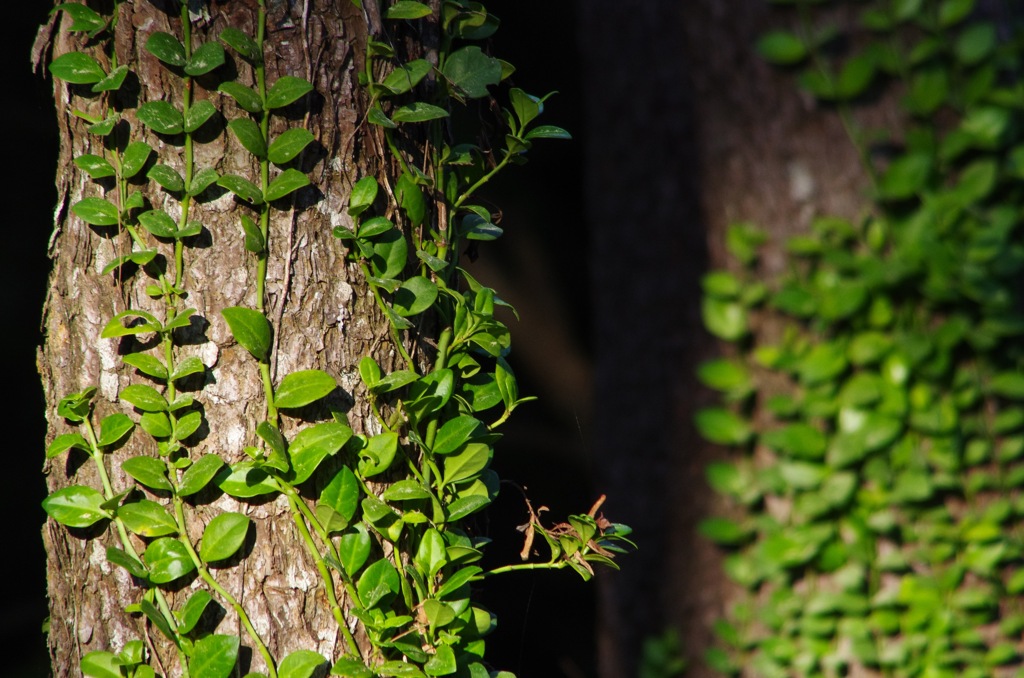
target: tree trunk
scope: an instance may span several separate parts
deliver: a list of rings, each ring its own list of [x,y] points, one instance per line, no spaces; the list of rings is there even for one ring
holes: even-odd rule
[[[373,355],[386,367],[395,361],[381,346],[389,328],[354,264],[347,263],[331,228],[349,222],[345,209],[353,180],[364,175],[382,176],[391,170],[377,126],[359,125],[366,107],[364,90],[355,82],[366,52],[367,18],[348,0],[308,0],[298,3],[270,2],[266,54],[267,82],[286,76],[302,76],[314,84],[314,93],[273,118],[272,135],[286,128],[306,127],[317,139],[296,161],[316,186],[298,191],[292,208],[271,211],[267,284],[267,315],[274,328],[273,376],[317,367],[333,376],[342,389],[333,396],[355,433],[365,433],[370,417],[368,401],[353,397],[360,388],[356,366],[362,356]],[[73,159],[86,153],[103,155],[101,139],[88,133],[78,110],[102,117],[103,97],[58,80],[54,91],[61,136],[56,229],[50,242],[53,267],[45,313],[45,343],[37,357],[47,400],[48,439],[76,430],[56,410],[63,397],[96,385],[95,419],[132,408],[118,397],[129,384],[151,383],[119,358],[128,350],[138,350],[147,335],[100,339],[105,324],[120,311],[142,309],[162,318],[162,302],[146,294],[154,279],[141,270],[131,276],[100,272],[112,259],[132,249],[125,236],[108,227],[89,226],[69,208],[84,197],[110,195],[113,187],[74,169]],[[233,338],[219,312],[230,306],[256,307],[254,258],[245,248],[239,217],[245,210],[229,192],[212,187],[192,207],[191,217],[203,223],[203,231],[184,249],[186,305],[197,310],[188,326],[176,332],[178,360],[197,355],[206,366],[205,378],[187,390],[199,403],[206,423],[185,441],[192,459],[214,451],[230,463],[245,458],[244,446],[256,444],[252,431],[266,418],[263,388],[251,355]],[[188,533],[195,545],[209,519],[226,510],[250,515],[257,526],[248,557],[213,572],[222,586],[244,604],[274,657],[302,647],[337,658],[342,641],[313,574],[316,569],[302,544],[283,495],[261,503],[199,493],[189,513]],[[67,529],[51,520],[45,526],[50,612],[49,646],[55,676],[78,676],[80,659],[93,649],[119,650],[127,640],[144,638],[159,658],[164,675],[175,675],[174,655],[166,639],[141,615],[124,609],[140,602],[143,590],[124,569],[110,565],[104,550],[120,545],[113,530]],[[119,5],[113,53],[138,76],[135,92],[114,99],[133,140],[147,140],[163,163],[183,171],[181,136],[158,135],[137,121],[139,101],[163,100],[182,108],[183,83],[142,46],[155,30],[182,37],[177,4],[129,0]],[[256,178],[257,165],[217,116],[196,135],[196,167]],[[255,36],[257,19],[255,2],[230,1],[210,5],[208,16],[191,16],[194,45],[213,40],[229,25]],[[73,449],[69,456],[51,459],[45,467],[49,492],[72,485],[102,486],[97,470],[85,454]],[[104,456],[114,493],[131,490],[133,481],[121,469],[121,461],[133,454],[158,455],[154,441],[137,430],[122,447]],[[68,33],[69,16],[59,12],[47,47],[53,56],[90,48],[82,33]],[[192,101],[211,100],[228,120],[246,115],[200,75]],[[140,180],[135,186],[156,209],[168,204],[166,192]],[[229,52],[227,67],[237,69],[240,82],[252,85],[252,68]],[[239,617],[226,605],[219,632],[241,634]],[[173,245],[147,237],[166,262],[174,261]],[[252,651],[242,670],[266,671],[261,655]],[[174,610],[192,591],[186,586],[167,594]],[[324,420],[328,412],[301,410],[304,419]],[[290,418],[283,427],[288,434],[302,421]],[[136,536],[131,537],[140,551],[146,545]]]

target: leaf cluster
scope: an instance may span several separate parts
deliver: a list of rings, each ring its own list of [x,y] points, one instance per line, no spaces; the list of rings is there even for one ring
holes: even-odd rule
[[[751,595],[717,626],[721,646],[709,651],[708,660],[725,674],[745,667],[762,676],[833,676],[866,670],[892,676],[1007,676],[1024,666],[1019,636],[1024,624],[1020,490],[1024,482],[1024,391],[1020,276],[1024,262],[1019,234],[1021,186],[1014,159],[1020,144],[1020,88],[1014,76],[1021,64],[1020,25],[1006,38],[966,0],[857,3],[859,19],[854,38],[815,22],[814,4],[797,0],[802,18],[799,30],[766,34],[757,47],[769,61],[797,70],[800,84],[819,99],[836,103],[862,150],[874,187],[861,220],[819,217],[808,234],[792,238],[785,245],[792,266],[781,276],[765,279],[757,259],[764,237],[749,225],[735,225],[726,236],[736,267],[705,276],[703,314],[709,332],[737,347],[733,354],[701,365],[699,379],[721,395],[721,404],[698,412],[695,423],[707,440],[737,450],[736,460],[707,468],[710,485],[733,502],[734,514],[705,521],[700,530],[728,551],[725,572]],[[873,88],[902,83],[905,136],[887,140],[888,155],[874,154],[868,140],[878,137],[855,128],[856,106]],[[771,316],[786,326],[777,340],[768,341],[756,330],[757,318]],[[843,37],[860,51],[844,54],[829,47]]]
[[[503,233],[488,210],[470,200],[477,190],[510,164],[521,164],[535,139],[569,137],[560,127],[534,124],[546,99],[512,88],[500,117],[502,151],[451,138],[447,121],[453,108],[487,97],[513,69],[474,44],[490,36],[500,23],[478,2],[447,0],[441,4],[442,42],[437,66],[419,58],[403,62],[391,42],[369,41],[363,82],[368,98],[367,123],[381,126],[399,176],[365,176],[352,184],[347,213],[352,225],[333,231],[373,293],[404,366],[387,374],[370,354],[357,364],[364,394],[375,416],[374,433],[356,433],[328,401],[338,382],[327,370],[301,369],[274,379],[271,374],[277,330],[264,305],[272,220],[311,181],[297,163],[315,136],[294,125],[272,136],[270,119],[303,103],[314,85],[287,74],[268,84],[264,67],[266,12],[260,1],[256,37],[229,26],[213,42],[194,41],[188,3],[180,3],[180,35],[154,31],[143,41],[145,52],[181,82],[181,100],[145,99],[134,109],[121,108],[113,99],[128,73],[110,46],[117,24],[82,4],[60,4],[74,31],[87,32],[94,43],[54,59],[50,72],[73,87],[91,86],[106,108],[102,116],[78,114],[89,123],[95,149],[74,159],[101,191],[71,206],[77,219],[130,240],[129,253],[115,258],[101,271],[124,285],[141,268],[152,306],[122,309],[109,319],[96,341],[118,341],[125,368],[137,378],[119,392],[123,410],[99,417],[96,387],[63,397],[57,412],[73,430],[54,437],[46,457],[84,453],[95,466],[102,487],[72,484],[52,492],[42,504],[50,518],[68,528],[93,531],[111,527],[116,539],[106,551],[107,562],[129,574],[142,593],[126,610],[160,633],[176,653],[182,674],[215,678],[234,674],[243,653],[259,653],[268,678],[321,675],[510,677],[485,661],[485,637],[495,628],[496,617],[476,601],[476,589],[485,577],[516,569],[573,569],[586,579],[631,547],[628,529],[592,512],[545,529],[530,508],[529,535],[540,534],[551,551],[546,563],[524,548],[524,562],[487,571],[480,564],[488,541],[468,528],[496,497],[500,479],[491,467],[499,426],[524,402],[508,359],[512,338],[499,314],[515,310],[456,264],[461,243],[496,239]],[[189,245],[205,228],[195,214],[204,198],[219,191],[235,195],[244,242],[255,269],[254,303],[221,309],[219,315],[264,387],[265,413],[238,459],[195,447],[208,425],[200,399],[207,367],[183,341],[197,319],[183,282]],[[284,496],[344,643],[337,657],[302,648],[274,658],[243,605],[217,578],[261,548],[251,517],[227,510],[196,526],[195,503],[222,495],[242,502]],[[225,127],[259,167],[258,176],[227,174],[195,166],[196,132],[231,115]],[[150,678],[164,659],[151,655],[156,646],[132,639],[117,651],[90,651],[80,662],[84,676]],[[391,28],[412,26],[432,14],[426,3],[398,0],[382,12]],[[244,633],[224,634],[212,623],[228,607],[238,615]],[[432,143],[414,147],[401,135],[406,125],[421,129]],[[247,65],[238,77],[227,74],[225,46]],[[116,458],[129,486],[115,487],[107,472]],[[408,347],[428,344],[437,352],[414,359]],[[187,597],[173,593],[198,580]],[[314,406],[330,416],[309,419]],[[198,76],[209,89],[199,98]]]

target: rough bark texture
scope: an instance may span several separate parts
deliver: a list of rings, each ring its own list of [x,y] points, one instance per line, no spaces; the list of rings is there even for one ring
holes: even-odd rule
[[[268,83],[283,75],[303,76],[315,84],[310,106],[290,106],[287,125],[308,127],[318,141],[303,154],[300,165],[315,185],[298,193],[293,210],[272,212],[268,282],[268,313],[275,327],[276,378],[300,369],[320,368],[335,376],[341,390],[335,392],[355,432],[370,432],[368,405],[358,395],[358,359],[373,353],[385,367],[394,360],[387,352],[387,326],[331,229],[348,219],[344,209],[352,181],[365,174],[384,175],[381,140],[359,124],[364,106],[356,81],[365,49],[367,21],[348,0],[309,0],[297,3],[270,3],[267,58]],[[58,185],[60,199],[51,249],[53,268],[45,314],[45,343],[37,359],[47,399],[48,438],[73,430],[55,413],[59,398],[92,385],[98,386],[97,418],[115,411],[132,412],[117,396],[127,384],[147,381],[118,358],[126,343],[98,338],[111,316],[128,308],[163,312],[143,291],[148,277],[141,272],[123,284],[99,271],[127,247],[127,238],[83,224],[68,208],[84,196],[102,195],[102,187],[74,169],[71,159],[84,152],[101,152],[72,109],[98,110],[99,100],[85,89],[56,82],[55,95],[61,138]],[[232,337],[219,311],[227,306],[254,306],[255,275],[252,255],[244,251],[238,204],[231,194],[219,193],[192,208],[206,229],[185,252],[186,305],[197,310],[191,327],[181,335],[180,357],[198,355],[208,367],[206,383],[194,387],[208,422],[190,441],[193,458],[214,451],[230,462],[244,458],[243,446],[253,444],[255,425],[265,417],[262,386],[253,359]],[[257,525],[249,557],[214,572],[225,588],[243,602],[275,657],[301,647],[337,657],[340,641],[313,566],[302,547],[283,497],[263,503],[245,503],[212,494],[200,494],[188,525],[194,543],[211,517],[224,510],[246,513]],[[49,644],[55,677],[79,675],[79,658],[95,648],[117,651],[128,639],[148,637],[165,658],[171,657],[160,634],[123,609],[138,600],[144,590],[105,560],[105,549],[116,543],[111,530],[99,533],[66,529],[50,520],[44,528],[51,616]],[[134,68],[142,100],[166,99],[180,106],[181,86],[142,46],[152,30],[181,35],[176,6],[139,0],[122,4],[116,46],[119,61]],[[222,125],[196,145],[196,166],[258,177],[257,167]],[[255,34],[256,4],[237,0],[212,4],[210,17],[193,22],[196,41],[213,40],[228,25]],[[48,491],[74,484],[100,487],[92,462],[75,453],[47,463]],[[148,141],[168,165],[181,167],[181,141],[156,136],[133,119],[136,102],[122,101],[134,137]],[[152,440],[138,430],[123,449],[106,456],[115,491],[133,486],[119,466],[128,453],[156,453]],[[52,55],[83,48],[80,35],[57,30],[52,35]],[[242,115],[224,95],[197,86],[196,99],[211,98],[228,119]],[[152,183],[140,187],[154,207],[161,207],[168,197]],[[240,633],[238,619],[229,608],[218,632]],[[243,83],[251,83],[248,65],[228,57]],[[187,586],[169,595],[173,606],[191,593]],[[256,653],[245,670],[263,670]],[[166,675],[177,675],[174,660],[166,664]],[[172,256],[169,245],[155,244],[165,256]],[[299,413],[320,420],[326,412]],[[274,135],[286,122],[276,117]],[[286,431],[302,421],[285,420]]]
[[[592,264],[595,305],[595,419],[598,485],[616,499],[617,517],[634,526],[640,549],[619,574],[602,579],[599,630],[602,677],[635,676],[643,641],[671,626],[680,632],[691,677],[714,676],[700,661],[713,639],[711,624],[727,610],[732,589],[722,573],[720,553],[695,531],[699,521],[715,512],[716,499],[704,481],[704,467],[722,453],[699,439],[692,426],[692,412],[710,399],[694,380],[695,367],[715,349],[701,328],[699,278],[707,268],[725,266],[724,229],[730,223],[750,220],[777,239],[805,230],[816,215],[857,216],[865,181],[856,152],[835,113],[820,109],[799,90],[791,77],[763,63],[752,48],[758,36],[780,17],[763,1],[668,0],[642,3],[582,2],[581,35],[587,93],[587,211],[593,230]],[[891,128],[891,103],[884,101],[860,113],[867,128]],[[783,264],[779,249],[767,250],[769,269],[778,270]]]

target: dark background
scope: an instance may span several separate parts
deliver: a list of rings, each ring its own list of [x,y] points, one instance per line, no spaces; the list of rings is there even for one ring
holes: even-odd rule
[[[3,129],[7,139],[4,173],[7,242],[0,249],[4,297],[3,355],[6,359],[6,480],[2,492],[5,539],[5,589],[0,609],[0,635],[4,648],[4,675],[33,677],[50,674],[42,626],[46,616],[45,561],[40,532],[46,516],[39,505],[46,493],[42,470],[45,435],[44,402],[34,362],[49,268],[47,245],[53,226],[57,143],[50,77],[31,72],[30,51],[38,26],[46,21],[50,4],[45,2],[11,3],[2,22],[4,65]],[[489,197],[502,209],[505,238],[481,250],[482,261],[513,285],[523,287],[524,272],[542,271],[556,285],[545,291],[558,315],[535,313],[510,322],[514,341],[537,327],[558,324],[580,350],[583,364],[588,360],[587,230],[582,220],[582,114],[578,56],[575,47],[575,2],[492,0],[486,4],[504,22],[494,41],[492,53],[517,65],[512,84],[539,96],[556,89],[560,93],[549,101],[542,122],[568,128],[575,140],[540,143],[526,168],[513,168],[491,188]],[[507,575],[484,591],[484,602],[498,614],[500,625],[489,643],[489,658],[497,666],[525,677],[566,676],[570,678],[596,675],[593,634],[594,587],[567,571],[553,573],[531,572]],[[578,403],[556,412],[544,399],[543,366],[521,369],[512,353],[523,394],[541,394],[542,401],[521,407],[508,423],[494,463],[501,476],[527,488],[535,506],[547,505],[555,517],[586,511],[596,496],[591,487],[587,452],[589,392],[578,392]],[[492,564],[517,562],[522,537],[514,528],[527,518],[519,491],[510,487],[503,492],[489,518],[493,544],[489,557]],[[503,296],[514,297],[516,292],[494,285]],[[528,249],[543,242],[542,251]],[[524,264],[524,250],[532,257]]]
[[[10,3],[0,24],[3,37],[3,128],[6,148],[4,165],[5,241],[0,248],[4,310],[3,331],[5,429],[9,437],[4,446],[5,470],[0,509],[3,520],[4,593],[0,606],[0,637],[4,646],[2,674],[28,677],[49,675],[45,641],[41,628],[47,613],[45,594],[45,559],[40,532],[46,516],[39,505],[46,492],[42,471],[45,445],[44,400],[34,362],[50,264],[45,250],[52,229],[55,200],[54,176],[57,153],[56,125],[49,80],[32,74],[29,54],[39,24],[46,20],[50,4],[45,2]]]

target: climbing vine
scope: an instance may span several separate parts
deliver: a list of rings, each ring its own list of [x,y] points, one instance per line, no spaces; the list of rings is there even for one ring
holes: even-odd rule
[[[706,475],[715,489],[730,499],[731,513],[702,523],[702,532],[727,549],[726,572],[747,594],[716,627],[721,642],[707,657],[722,673],[764,676],[1010,676],[1024,671],[1024,573],[1020,568],[1024,551],[1024,392],[1021,217],[1022,140],[1022,26],[1009,5],[999,20],[969,0],[921,0],[850,3],[795,0],[779,11],[792,27],[763,35],[757,47],[768,60],[795,73],[802,87],[822,104],[820,115],[838,114],[859,151],[872,187],[857,218],[817,217],[810,231],[785,242],[787,269],[780,275],[766,275],[759,254],[766,238],[750,223],[731,226],[726,241],[733,265],[704,277],[703,315],[708,330],[731,345],[727,355],[701,365],[700,380],[721,394],[721,404],[698,412],[695,420],[705,439],[735,450],[734,461],[711,464]],[[858,120],[859,106],[881,95],[897,97],[904,122],[896,132],[865,128]],[[858,17],[849,29],[834,28],[836,9]]]
[[[316,138],[301,122],[315,89],[311,81],[294,75],[267,76],[267,9],[260,0],[254,34],[230,26],[205,43],[193,37],[192,23],[215,9],[175,2],[177,34],[155,31],[138,41],[179,86],[177,98],[117,96],[134,75],[113,48],[124,3],[116,0],[107,15],[78,2],[57,5],[66,29],[82,36],[82,50],[56,56],[49,71],[98,112],[74,111],[88,123],[91,150],[73,161],[95,183],[95,192],[72,205],[73,217],[122,245],[98,273],[122,285],[141,283],[152,304],[117,311],[95,341],[118,342],[120,360],[136,377],[118,393],[124,408],[100,418],[96,386],[63,396],[56,411],[66,427],[47,446],[47,459],[85,453],[102,482],[96,487],[70,481],[42,502],[51,520],[96,539],[112,528],[117,543],[105,549],[106,562],[128,574],[141,593],[125,606],[140,622],[139,638],[85,654],[81,673],[94,677],[176,675],[214,678],[236,674],[247,647],[257,676],[304,678],[324,669],[341,676],[511,676],[486,663],[484,638],[495,626],[495,615],[474,602],[475,592],[490,576],[521,569],[572,569],[585,579],[630,547],[628,528],[603,518],[600,499],[589,511],[546,526],[527,500],[522,562],[485,570],[479,565],[487,540],[466,527],[497,495],[500,480],[490,467],[501,424],[524,402],[508,359],[511,333],[495,312],[509,305],[460,266],[458,256],[472,242],[496,240],[503,232],[476,194],[500,171],[523,163],[535,140],[569,138],[564,129],[537,123],[546,99],[501,84],[514,69],[480,47],[500,24],[479,2],[444,0],[438,14],[424,3],[402,0],[380,7],[354,1],[371,26],[359,78],[369,101],[359,128],[380,130],[393,172],[353,179],[344,221],[333,229],[337,246],[365,282],[386,324],[400,367],[389,372],[370,354],[355,365],[374,418],[366,433],[354,433],[343,410],[329,397],[337,387],[336,376],[312,367],[274,376],[281,324],[269,313],[266,290],[276,229],[314,185],[301,160]],[[223,576],[263,547],[248,513],[223,510],[201,523],[194,514],[200,495],[207,505],[223,495],[243,503],[283,497],[294,523],[298,549],[306,551],[344,645],[336,657],[303,647],[277,657],[250,608],[223,584]],[[239,453],[197,445],[197,432],[218,422],[203,398],[208,367],[191,347],[199,322],[224,324],[251,361],[249,378],[262,384],[263,416]],[[199,318],[189,303],[189,263],[203,239],[203,203],[229,192],[252,267],[250,303],[219,309],[219,317]],[[227,132],[251,157],[252,176],[197,165],[195,146]],[[424,21],[439,25],[440,40],[433,58],[406,58],[404,45],[388,37],[401,24]],[[498,132],[486,134],[451,123],[453,116],[476,111],[483,100],[496,107]],[[240,631],[231,634],[211,623],[225,607],[237,616]],[[154,628],[170,643],[165,657],[143,628]],[[537,560],[538,543],[545,543],[548,557]],[[491,87],[509,102],[499,107]],[[310,421],[311,407],[327,415]]]

